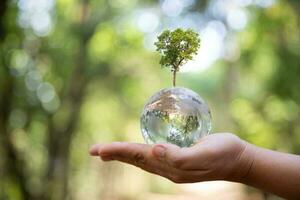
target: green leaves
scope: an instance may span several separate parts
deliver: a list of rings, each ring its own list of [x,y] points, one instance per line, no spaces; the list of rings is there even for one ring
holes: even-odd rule
[[[173,31],[166,30],[161,33],[158,37],[158,41],[154,43],[156,44],[157,50],[162,56],[160,60],[160,64],[164,67],[170,67],[172,72],[177,72],[182,65],[193,58],[193,56],[197,54],[197,50],[199,49],[200,45],[200,41],[199,34],[195,32],[191,29],[183,30],[179,28]]]

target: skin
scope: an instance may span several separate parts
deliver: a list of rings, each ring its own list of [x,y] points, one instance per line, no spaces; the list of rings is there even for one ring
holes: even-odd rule
[[[103,161],[110,161],[115,160],[127,163],[138,167],[149,172],[162,176],[176,183],[188,183],[217,180],[223,180],[243,183],[270,192],[287,199],[300,199],[300,156],[273,151],[255,146],[244,141],[232,134],[228,133],[219,133],[210,135],[199,140],[199,142],[193,146],[188,148],[181,148],[175,145],[169,144],[159,144],[151,145],[134,143],[118,142],[107,144],[98,144],[91,147],[90,152],[91,156],[100,156]]]

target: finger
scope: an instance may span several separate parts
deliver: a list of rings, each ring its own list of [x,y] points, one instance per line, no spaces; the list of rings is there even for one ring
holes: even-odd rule
[[[150,145],[134,143],[120,142],[112,142],[114,143],[106,144],[99,145],[97,150],[99,155],[102,157],[103,156],[119,156],[123,157],[134,158],[135,156],[139,156],[143,155],[145,156],[148,154],[149,150],[151,147]]]
[[[102,157],[102,160],[106,161],[108,156],[109,160],[116,160],[130,164],[136,166],[145,170],[152,173],[158,174],[165,177],[169,178],[173,173],[175,173],[173,168],[165,161],[164,156],[165,146],[160,146],[163,148],[161,150],[158,146],[153,150],[151,145],[142,144],[134,143],[129,143],[124,142],[120,143],[113,143],[109,144],[101,145],[98,150],[99,155]],[[179,148],[174,145],[173,144],[174,148]],[[159,152],[160,149],[162,152]]]
[[[114,143],[102,145],[98,148],[98,153],[104,161],[111,160],[113,159],[128,163],[144,169],[147,168],[147,169],[152,168],[161,168],[159,167],[163,164],[162,163],[154,162],[155,158],[153,158],[153,156],[151,152],[152,146],[144,144],[121,142],[123,143]],[[105,159],[108,158],[110,159]]]
[[[96,145],[92,145],[89,150],[89,154],[92,156],[98,156],[99,154],[98,153],[98,149],[99,149],[101,145],[99,144],[94,144]]]
[[[164,162],[153,157],[152,150],[152,146],[143,144],[131,143],[114,143],[106,145],[102,145],[98,151],[103,161],[112,160],[117,160],[129,164],[136,166],[151,173],[157,174],[164,177],[169,178],[172,171]]]

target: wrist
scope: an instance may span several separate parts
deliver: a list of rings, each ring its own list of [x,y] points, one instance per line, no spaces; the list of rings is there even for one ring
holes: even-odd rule
[[[243,183],[247,182],[248,178],[249,180],[249,175],[253,169],[253,166],[256,158],[258,147],[249,143],[245,141],[241,141],[243,142],[243,148],[236,161],[236,166],[230,181],[238,182]]]

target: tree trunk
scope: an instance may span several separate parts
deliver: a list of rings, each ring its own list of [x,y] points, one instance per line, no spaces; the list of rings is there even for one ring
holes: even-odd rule
[[[17,186],[20,190],[21,195],[22,199],[26,200],[33,199],[33,197],[27,187],[25,174],[23,170],[24,166],[23,162],[18,155],[10,135],[10,131],[8,127],[8,119],[11,111],[13,99],[13,78],[7,73],[6,83],[1,94],[0,99],[0,137],[1,147],[3,151],[4,155],[5,163],[5,171],[1,173],[7,178],[13,181]]]
[[[7,8],[8,0],[1,0],[0,3],[0,40],[3,41],[6,35],[5,25],[4,24],[5,20],[4,20]]]
[[[2,183],[9,182],[13,183],[20,191],[20,195],[21,199],[27,200],[35,198],[30,191],[27,185],[26,175],[24,171],[24,162],[18,154],[11,137],[11,131],[8,125],[9,118],[11,111],[13,107],[14,97],[15,80],[9,71],[9,65],[10,57],[5,56],[4,52],[9,50],[4,48],[4,41],[7,35],[7,30],[4,22],[7,20],[5,17],[8,10],[8,0],[0,1],[0,64],[2,71],[4,79],[0,88],[0,148],[0,152],[2,157],[4,161],[2,166],[0,166],[0,175]],[[0,185],[1,189],[0,194],[0,199],[2,199],[5,194],[5,189],[3,189],[1,183]]]
[[[174,70],[173,71],[173,87],[176,87],[176,72],[178,71]]]
[[[68,117],[63,130],[60,129],[54,121],[52,117],[49,119],[48,130],[48,150],[49,148],[48,167],[46,173],[47,185],[44,192],[43,199],[54,199],[59,200],[68,199],[69,164],[70,148],[79,119],[81,106],[85,95],[86,87],[89,81],[89,80],[86,76],[85,69],[88,65],[87,56],[87,44],[90,38],[93,34],[86,35],[83,33],[80,34],[78,39],[80,44],[76,59],[76,66],[71,77],[66,97],[63,100],[62,106],[70,106]],[[84,30],[88,21],[87,9],[89,4],[88,0],[83,0],[81,7],[81,20],[79,26],[79,30]],[[92,31],[94,30],[91,26]]]

